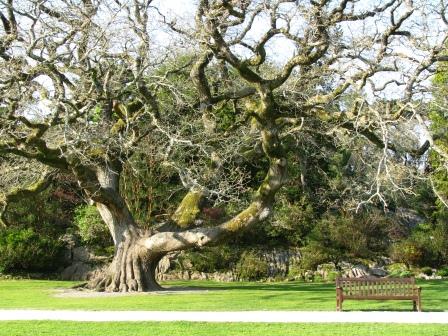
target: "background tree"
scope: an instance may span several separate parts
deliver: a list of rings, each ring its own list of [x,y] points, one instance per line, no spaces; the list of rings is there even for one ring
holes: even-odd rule
[[[11,172],[17,157],[24,158],[30,179],[46,181],[47,173],[57,171],[73,176],[87,199],[96,206],[114,241],[115,255],[111,266],[91,285],[99,290],[144,291],[160,288],[155,279],[155,267],[162,256],[169,252],[218,242],[266,219],[272,212],[276,193],[287,181],[288,156],[308,133],[334,135],[336,140],[366,139],[382,150],[368,201],[383,200],[382,191],[387,182],[399,188],[390,169],[391,153],[405,149],[393,142],[392,133],[406,118],[410,118],[434,62],[441,52],[446,34],[436,44],[430,37],[430,24],[440,16],[439,9],[429,4],[403,0],[363,4],[357,1],[252,1],[202,0],[198,3],[193,27],[176,24],[150,1],[66,1],[50,2],[9,0],[0,4],[2,26],[0,90],[1,122],[0,151],[5,171]],[[178,182],[187,192],[170,218],[152,225],[138,225],[124,196],[122,174],[125,169],[131,169],[137,155],[153,156],[179,175]],[[203,204],[231,203],[232,213],[205,226],[196,226]],[[401,100],[382,109],[374,100],[395,88]],[[156,45],[160,21],[170,30],[171,43]],[[178,45],[192,52],[183,62],[169,53]],[[4,183],[4,195],[14,194],[10,184]],[[145,152],[142,140],[152,144],[153,151]],[[426,143],[420,150],[407,150],[415,155],[427,150]],[[8,173],[9,177],[23,186],[25,181]],[[306,152],[301,152],[302,162],[306,166]],[[257,174],[252,176],[251,165],[257,166]],[[280,62],[278,48],[285,49]],[[295,102],[285,108],[283,100]]]

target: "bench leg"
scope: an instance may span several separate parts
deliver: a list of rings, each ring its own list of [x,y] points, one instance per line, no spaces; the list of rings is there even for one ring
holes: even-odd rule
[[[338,299],[336,303],[336,311],[342,311],[342,300],[340,299]]]
[[[342,311],[343,295],[343,293],[342,288],[338,288],[340,287],[336,288],[336,311]]]
[[[421,301],[421,300],[419,297],[418,299],[413,301],[413,311],[415,311],[422,312]]]

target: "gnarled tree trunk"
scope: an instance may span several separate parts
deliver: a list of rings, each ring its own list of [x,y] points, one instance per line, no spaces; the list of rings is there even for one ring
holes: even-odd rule
[[[97,169],[95,173],[97,184],[94,190],[89,191],[102,218],[108,227],[114,242],[115,252],[111,265],[95,278],[89,282],[88,287],[100,291],[121,292],[136,291],[149,291],[162,289],[156,280],[156,268],[164,253],[160,251],[154,252],[148,249],[144,243],[149,237],[150,233],[138,228],[124,200],[119,192],[119,177],[120,167]],[[84,182],[84,186],[94,185],[94,183],[88,183]]]
[[[117,292],[148,291],[160,290],[163,288],[156,282],[156,268],[160,260],[164,255],[164,253],[156,252],[152,252],[145,247],[142,243],[150,237],[146,233],[139,230],[124,232],[123,240],[118,243],[112,263],[104,272],[90,282],[89,287],[99,291]]]

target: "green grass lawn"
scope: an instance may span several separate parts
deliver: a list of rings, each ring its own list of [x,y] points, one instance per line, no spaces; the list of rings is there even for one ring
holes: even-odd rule
[[[41,321],[39,322],[6,322],[0,323],[0,336],[46,336],[50,335],[59,336],[78,336],[82,335],[95,336],[111,335],[116,336],[223,336],[257,336],[261,335],[282,336],[365,336],[376,336],[380,335],[395,336],[446,336],[448,332],[448,325],[414,325],[392,324],[284,324],[276,323],[272,324],[250,323],[203,323],[183,322],[167,323],[169,322],[99,323],[53,322]]]
[[[70,297],[59,298],[54,296],[58,289],[68,288],[76,284],[71,282],[31,280],[0,280],[0,309],[26,308],[31,309],[65,309],[108,310],[170,310],[189,311],[193,310],[206,311],[277,310],[335,310],[335,284],[287,282],[273,283],[221,283],[202,281],[175,282],[163,284],[172,287],[188,287],[199,291],[181,291],[169,294],[138,294],[125,296],[111,297],[76,298]],[[423,311],[448,311],[448,281],[438,281],[423,281],[419,283],[423,288],[422,293]],[[346,301],[343,306],[344,310],[379,310],[410,311],[413,303],[406,301]]]
[[[69,288],[77,283],[70,282],[30,280],[2,280],[0,284],[0,309],[26,308],[31,309],[80,309],[103,310],[222,310],[335,310],[335,293],[334,284],[319,284],[291,282],[279,283],[220,283],[200,281],[166,283],[165,286],[180,287],[187,287],[201,291],[181,291],[170,294],[142,294],[114,297],[76,298],[59,298],[54,296],[59,290]],[[117,336],[178,336],[182,335],[225,336],[233,335],[250,336],[268,334],[274,336],[304,335],[311,336],[371,336],[375,335],[400,336],[448,336],[448,325],[371,324],[349,323],[344,324],[270,323],[206,323],[184,322],[105,322],[99,323],[85,322],[33,321],[9,321],[0,323],[0,336],[79,336],[83,335],[96,336],[112,335]],[[426,281],[419,284],[423,287],[423,303],[425,311],[448,311],[448,281]],[[345,310],[411,310],[411,302],[377,301],[347,302],[343,304]]]

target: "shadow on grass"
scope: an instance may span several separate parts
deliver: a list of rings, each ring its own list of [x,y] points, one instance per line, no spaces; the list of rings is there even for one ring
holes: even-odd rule
[[[294,283],[296,284],[286,283],[273,284],[271,283],[261,284],[255,283],[257,284],[237,284],[239,283],[231,284],[218,284],[210,283],[205,286],[200,284],[189,286],[178,286],[170,284],[164,288],[171,290],[175,290],[175,288],[187,288],[191,289],[195,288],[199,288],[203,290],[241,290],[248,291],[246,290],[261,291],[273,291],[296,292],[330,292],[335,290],[335,285],[331,283],[308,284],[304,283]]]
[[[342,312],[354,312],[358,311],[363,312],[413,312],[412,307],[410,309],[400,308],[389,307],[385,308],[371,308],[351,309],[343,309]],[[423,309],[423,312],[444,312],[444,310],[438,309]],[[417,313],[419,312],[414,312]]]

